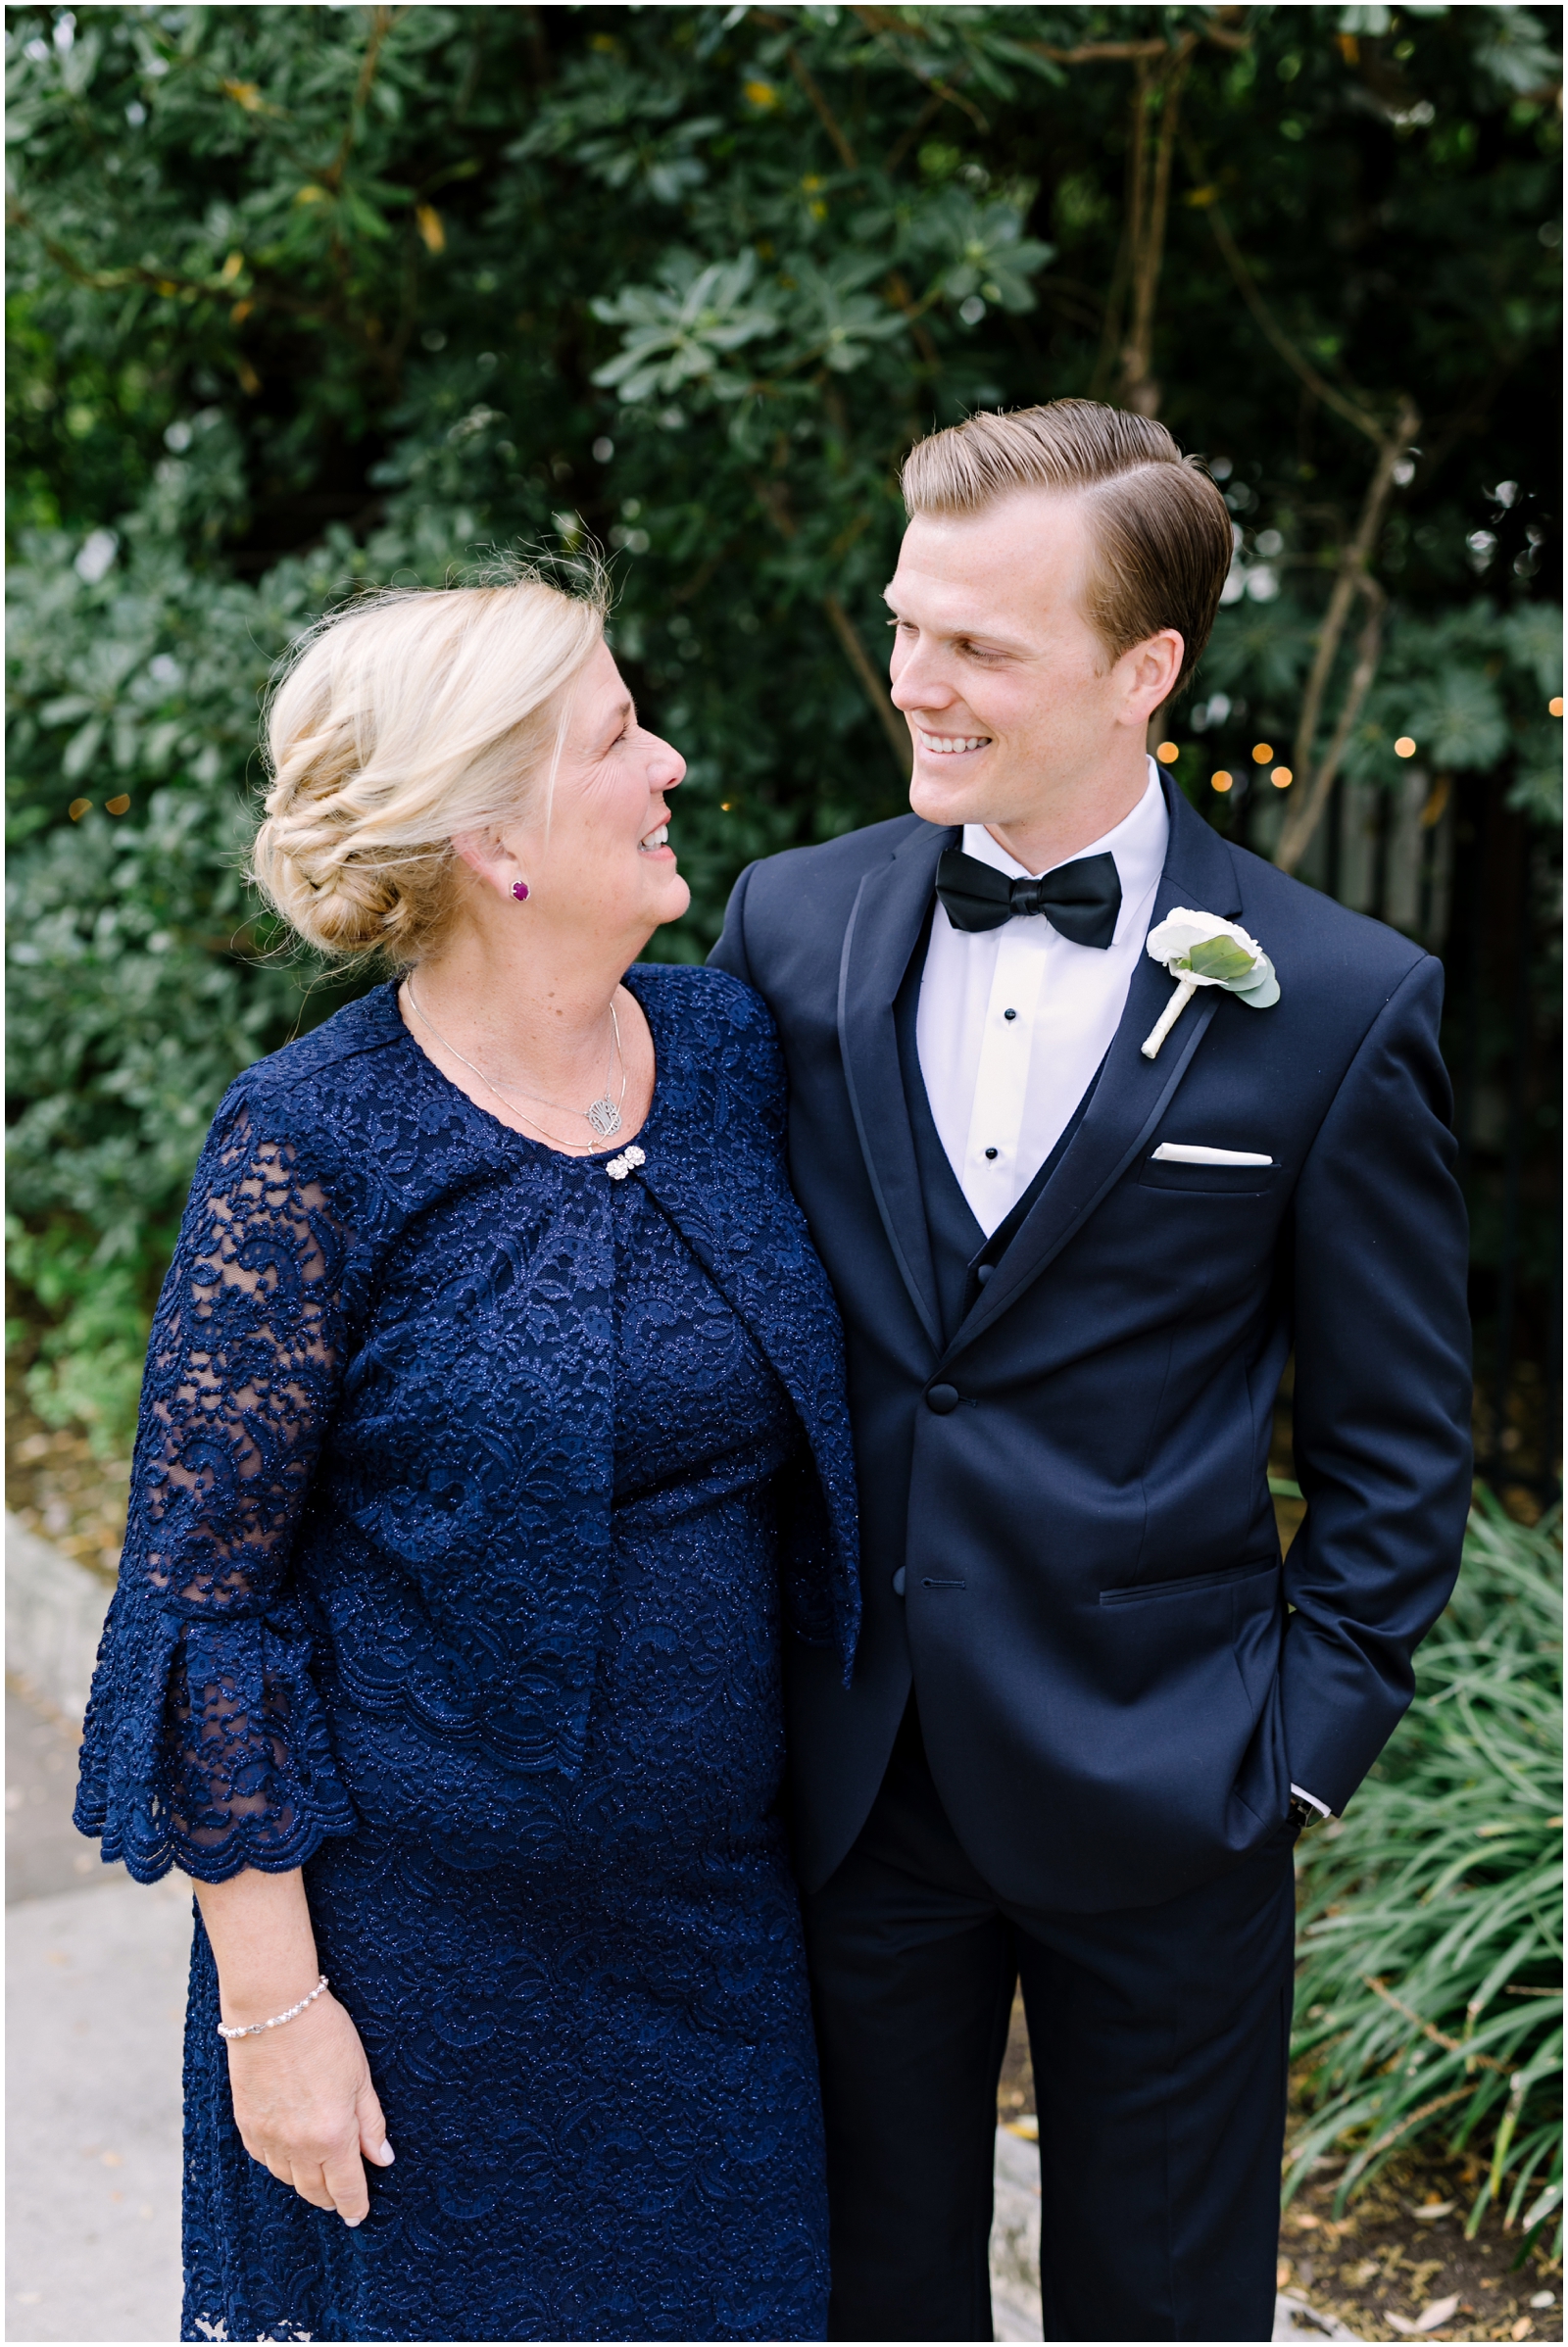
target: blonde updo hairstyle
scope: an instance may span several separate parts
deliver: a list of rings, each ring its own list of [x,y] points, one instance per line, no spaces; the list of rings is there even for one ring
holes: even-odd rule
[[[499,584],[375,593],[324,618],[294,649],[271,693],[266,713],[265,750],[270,784],[251,856],[251,877],[270,905],[307,944],[333,957],[377,955],[400,968],[430,954],[449,930],[458,905],[461,866],[452,838],[513,824],[551,788],[564,733],[571,684],[602,638],[606,602],[602,578],[590,571],[582,592],[564,592],[533,571],[516,568]]]

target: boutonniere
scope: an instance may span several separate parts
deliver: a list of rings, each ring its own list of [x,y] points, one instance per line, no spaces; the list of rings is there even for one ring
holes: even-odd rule
[[[1147,953],[1177,980],[1176,990],[1157,1023],[1140,1049],[1152,1061],[1198,987],[1219,986],[1255,1010],[1273,1005],[1281,997],[1273,964],[1254,939],[1239,926],[1206,912],[1178,906],[1147,936]]]

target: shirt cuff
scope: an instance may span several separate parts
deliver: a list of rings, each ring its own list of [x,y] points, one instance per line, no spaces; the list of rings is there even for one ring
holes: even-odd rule
[[[1291,1792],[1307,1803],[1326,1819],[1334,1815],[1323,1802],[1305,1788],[1293,1783],[1290,1787]]]

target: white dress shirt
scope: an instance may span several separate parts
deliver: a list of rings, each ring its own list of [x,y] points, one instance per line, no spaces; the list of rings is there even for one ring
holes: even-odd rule
[[[1113,855],[1123,896],[1111,945],[1104,950],[1073,944],[1043,915],[1017,916],[985,933],[956,931],[939,902],[934,913],[917,1012],[918,1057],[938,1134],[969,1205],[988,1237],[1005,1217],[1064,1131],[1115,1034],[1145,940],[1167,850],[1169,826],[1156,765],[1150,759],[1147,793],[1111,832],[1079,852],[1081,856]],[[1012,878],[1033,877],[978,824],[963,828],[962,851]]]

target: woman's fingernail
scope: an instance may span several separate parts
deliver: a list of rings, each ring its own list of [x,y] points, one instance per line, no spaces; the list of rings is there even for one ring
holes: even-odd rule
[[[364,2219],[349,2219],[345,2217],[343,2221],[350,2229],[356,2229]]]
[[[395,2154],[389,2142],[384,2142],[375,2155],[378,2162],[383,2165],[391,2165],[395,2159]]]

